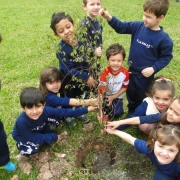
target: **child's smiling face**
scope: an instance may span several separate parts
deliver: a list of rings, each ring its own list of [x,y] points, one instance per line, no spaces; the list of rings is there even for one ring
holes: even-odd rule
[[[170,106],[167,111],[167,121],[171,123],[180,123],[180,104],[178,100],[179,99],[175,99]]]
[[[160,112],[166,112],[170,105],[172,101],[171,90],[156,90],[154,93],[152,98],[154,103],[156,107],[159,111]]]
[[[169,164],[170,163],[174,160],[176,156],[179,151],[178,147],[175,144],[171,145],[164,145],[159,142],[160,141],[155,141],[154,148],[154,153],[158,161],[161,165]]]
[[[82,5],[85,11],[87,11],[88,16],[89,15],[91,19],[95,19],[98,14],[99,14],[99,10],[101,9],[101,0],[87,0],[87,3]]]
[[[73,40],[75,32],[74,29],[74,24],[71,23],[73,22],[71,22],[66,18],[67,19],[63,19],[59,21],[60,22],[55,25],[56,29],[56,34],[54,35],[60,38],[64,41],[68,43],[68,44]]]
[[[123,57],[121,53],[119,53],[115,55],[111,55],[108,60],[109,64],[110,67],[112,72],[114,73],[112,74],[117,74],[122,66],[123,61]]]
[[[31,106],[33,107],[29,107],[25,106],[23,109],[26,114],[30,119],[34,120],[38,120],[41,115],[42,115],[45,105],[46,104],[39,103],[36,105]]]

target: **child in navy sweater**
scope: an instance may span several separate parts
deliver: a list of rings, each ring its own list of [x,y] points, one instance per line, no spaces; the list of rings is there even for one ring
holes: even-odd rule
[[[57,57],[59,61],[59,68],[64,77],[63,84],[64,87],[65,85],[65,96],[69,97],[70,98],[80,98],[88,92],[88,94],[91,90],[91,88],[97,87],[97,82],[89,72],[90,65],[89,64],[87,59],[88,55],[88,54],[85,43],[79,41],[75,34],[74,22],[70,15],[64,12],[60,12],[52,14],[51,24],[50,26],[54,32],[54,35],[59,38],[61,38],[61,40],[58,46],[59,48],[56,54]],[[86,118],[85,116],[82,118]]]
[[[113,134],[121,138],[130,144],[133,145],[138,152],[146,155],[156,167],[156,170],[154,174],[154,180],[179,180],[180,178],[180,130],[178,126],[170,125],[163,125],[155,127],[151,132],[150,136],[148,138],[147,142],[134,137],[127,133],[122,131],[117,130],[108,125],[107,129],[105,129],[109,134]]]
[[[88,71],[89,67],[88,61],[86,61],[87,56],[86,45],[79,41],[75,35],[74,22],[70,15],[64,12],[59,12],[52,15],[51,24],[50,26],[54,32],[55,36],[62,39],[59,44],[59,49],[56,54],[57,57],[59,61],[59,68],[65,78],[63,82],[66,86],[66,96],[70,98],[79,98],[83,93],[85,91],[92,87],[96,87],[97,83],[94,78],[90,75]]]
[[[91,106],[87,108],[78,108],[74,109],[74,110],[70,108],[66,109],[60,108],[54,108],[46,106],[45,105],[45,97],[42,92],[38,89],[36,88],[31,87],[23,89],[20,95],[20,103],[24,111],[20,114],[15,123],[12,134],[13,137],[17,143],[17,146],[20,151],[22,155],[28,155],[36,153],[38,150],[40,145],[45,144],[49,144],[52,142],[58,142],[61,138],[61,136],[54,133],[49,125],[49,122],[53,123],[57,126],[59,125],[59,121],[60,117],[73,116],[80,116],[83,114],[88,113],[88,111],[92,111],[96,109],[95,107]]]
[[[82,35],[83,39],[81,40],[84,41],[88,49],[92,49],[91,54],[89,54],[88,59],[89,57],[88,61],[90,65],[90,72],[96,80],[98,79],[100,70],[100,58],[102,55],[102,30],[103,30],[102,26],[98,20],[97,17],[99,15],[99,11],[101,8],[101,0],[83,0],[83,4],[82,5],[83,9],[87,12],[87,16],[81,21],[80,31]]]
[[[151,84],[154,78],[154,74],[156,73],[168,65],[168,64],[173,57],[172,52],[173,47],[173,43],[171,39],[159,24],[164,18],[168,10],[169,6],[169,0],[146,0],[143,6],[143,22],[138,21],[132,22],[127,22],[121,21],[115,17],[110,15],[109,12],[102,9],[100,11],[101,16],[105,18],[108,22],[108,23],[117,33],[122,34],[131,34],[131,43],[129,56],[128,61],[130,74],[130,82],[127,90],[128,108],[128,114],[132,114],[135,110],[137,106],[141,103],[146,96],[145,93]]]
[[[47,67],[43,69],[40,74],[40,85],[39,87],[45,96],[46,100],[46,106],[55,107],[53,108],[61,107],[80,106],[87,106],[91,105],[93,106],[97,106],[97,100],[96,98],[92,99],[79,99],[64,97],[59,97],[58,94],[60,91],[60,95],[64,88],[61,85],[63,81],[63,76],[59,70],[55,67]],[[75,121],[74,121],[67,116],[65,119],[68,124],[68,125],[73,126],[76,124]],[[84,123],[90,122],[89,121],[89,119],[84,117],[84,115],[82,115],[76,118]]]

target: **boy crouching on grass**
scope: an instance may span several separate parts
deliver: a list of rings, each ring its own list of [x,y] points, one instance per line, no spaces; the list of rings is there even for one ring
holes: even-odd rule
[[[45,98],[42,92],[38,89],[33,87],[28,87],[30,88],[26,88],[21,92],[20,97],[20,103],[22,107],[24,112],[21,113],[17,119],[14,126],[12,134],[13,137],[17,143],[17,146],[20,151],[22,155],[29,155],[33,154],[37,152],[39,148],[39,145],[48,144],[52,142],[58,142],[61,138],[61,136],[54,133],[52,128],[50,127],[53,127],[48,125],[54,123],[56,127],[59,125],[60,118],[58,117],[66,117],[67,115],[71,117],[74,116],[78,117],[79,116],[83,114],[88,113],[88,111],[92,111],[96,109],[96,107],[91,106],[84,108],[75,108],[74,110],[71,108],[64,109],[62,108],[53,108],[45,106]]]

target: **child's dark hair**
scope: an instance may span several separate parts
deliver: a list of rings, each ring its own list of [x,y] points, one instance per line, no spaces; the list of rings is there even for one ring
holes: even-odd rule
[[[147,141],[147,146],[149,147],[151,152],[154,151],[154,147],[155,141],[159,141],[162,145],[174,145],[174,143],[179,150],[180,148],[180,130],[179,126],[171,125],[161,125],[152,129]],[[180,151],[179,151],[174,159],[178,162],[180,162]]]
[[[174,98],[175,94],[175,90],[174,83],[169,79],[167,79],[161,76],[159,76],[155,78],[151,85],[149,89],[149,92],[146,93],[147,96],[152,97],[153,97],[154,93],[155,95],[156,90],[168,90],[172,92],[168,95],[172,98]]]
[[[55,25],[59,23],[62,19],[68,19],[73,25],[74,22],[70,15],[65,12],[56,12],[58,13],[54,13],[51,18],[51,22],[50,26],[54,32],[56,34],[57,34]]]
[[[61,72],[55,67],[47,67],[43,69],[40,74],[40,83],[39,88],[45,96],[47,95],[48,91],[46,85],[47,82],[57,81],[61,81],[62,83],[63,79],[63,76]]]
[[[113,43],[115,44],[111,44],[107,49],[106,52],[106,56],[109,61],[110,56],[113,56],[120,53],[120,55],[121,53],[123,57],[123,61],[125,59],[126,55],[124,47],[118,43]]]
[[[41,91],[37,88],[33,87],[30,87],[23,89],[20,95],[20,103],[23,108],[28,107],[28,108],[32,108],[34,105],[37,106],[38,106],[39,103],[44,104],[45,102],[45,97]]]
[[[157,18],[161,16],[161,15],[165,16],[169,8],[169,0],[146,0],[143,6],[143,9],[145,12],[148,11],[151,13],[154,13]]]

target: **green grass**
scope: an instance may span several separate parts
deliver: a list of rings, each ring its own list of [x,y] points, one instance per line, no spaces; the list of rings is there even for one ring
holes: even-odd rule
[[[16,162],[15,157],[18,153],[11,135],[12,128],[16,119],[22,110],[19,103],[19,94],[24,87],[33,86],[38,87],[39,83],[39,73],[44,67],[52,65],[58,67],[58,61],[55,55],[56,47],[60,39],[55,38],[52,31],[49,26],[52,13],[59,11],[65,11],[70,14],[77,23],[86,15],[81,6],[82,2],[77,0],[67,0],[55,1],[43,0],[39,1],[35,0],[30,1],[26,0],[23,1],[19,0],[14,1],[12,0],[1,0],[0,5],[1,9],[0,14],[1,19],[0,30],[3,40],[0,45],[0,78],[2,81],[2,88],[0,92],[0,117],[3,121],[8,138],[8,142],[10,149],[12,161]],[[179,16],[180,3],[177,3],[173,0],[171,0],[171,6],[165,18],[161,24],[166,32],[170,35],[174,42],[174,48],[173,53],[174,57],[170,64],[159,73],[157,73],[173,80],[176,87],[176,95],[180,94],[179,88],[180,54],[180,14]],[[142,19],[142,5],[145,0],[130,0],[132,1],[116,0],[112,1],[108,0],[103,2],[103,7],[107,9],[113,15],[127,21],[140,20]],[[103,53],[108,46],[113,43],[118,42],[124,46],[128,55],[130,40],[130,35],[120,35],[114,32],[114,30],[110,28],[105,20],[103,20]],[[81,124],[79,124],[76,128],[66,129],[70,135],[70,143],[72,148],[67,159],[73,162],[74,158],[73,153],[80,144],[77,139],[81,136],[81,139],[91,137],[93,134],[83,134]],[[16,172],[8,173],[1,170],[0,173],[0,179],[4,180],[9,179],[15,174],[18,174],[19,179],[36,179],[38,173],[37,169],[33,169],[31,174],[29,176],[25,175],[17,168]],[[99,130],[99,125],[96,120],[95,115],[91,114],[93,120],[96,126],[95,134],[101,138],[98,134]],[[88,175],[83,174],[79,171],[75,169],[75,171],[80,179],[88,179]],[[54,146],[55,151],[66,151],[65,147]],[[104,53],[102,60],[102,66],[107,65]],[[128,147],[125,142],[122,150],[126,151],[129,146]],[[114,143],[120,139],[109,137]],[[139,136],[134,130],[130,129],[130,133]],[[71,178],[78,179],[75,175]],[[127,66],[125,62],[123,66]]]

